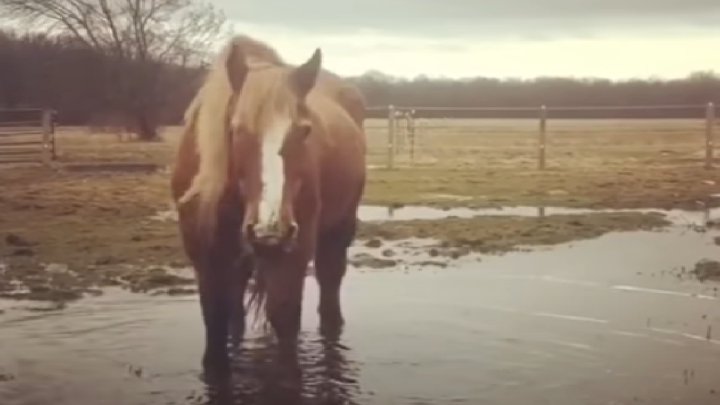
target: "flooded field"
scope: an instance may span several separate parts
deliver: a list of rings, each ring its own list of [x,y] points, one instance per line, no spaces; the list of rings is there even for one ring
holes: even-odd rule
[[[202,326],[196,296],[167,297],[108,290],[101,296],[82,300],[61,311],[27,310],[19,301],[5,302],[0,319],[0,402],[4,405],[135,405],[227,403],[288,405],[301,404],[547,404],[559,405],[598,404],[716,404],[720,399],[720,323],[718,284],[698,281],[691,271],[699,260],[717,258],[720,248],[714,242],[719,233],[710,228],[699,232],[685,225],[704,222],[712,213],[677,212],[667,214],[676,224],[660,232],[609,233],[600,238],[496,256],[466,256],[441,269],[425,264],[421,255],[406,260],[404,265],[390,269],[419,271],[351,271],[344,292],[347,326],[338,342],[326,342],[317,334],[316,285],[311,276],[307,281],[303,336],[296,356],[285,356],[257,331],[250,332],[235,370],[233,394],[220,403],[198,377],[202,342]],[[365,216],[387,214],[375,209],[366,209]],[[354,253],[370,252],[368,247],[358,247]],[[397,246],[418,246],[402,240]]]

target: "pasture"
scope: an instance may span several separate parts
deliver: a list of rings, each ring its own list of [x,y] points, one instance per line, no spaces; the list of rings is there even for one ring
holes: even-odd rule
[[[708,191],[715,190],[710,183],[717,178],[717,170],[703,170],[704,148],[704,123],[699,120],[562,120],[550,121],[547,137],[547,170],[537,171],[537,120],[418,120],[414,150],[399,141],[394,159],[397,170],[384,170],[388,160],[387,120],[368,120],[366,127],[368,143],[368,165],[371,169],[366,198],[368,204],[428,204],[440,206],[557,205],[563,206],[619,208],[630,207],[691,207],[707,198]],[[123,142],[109,134],[89,133],[86,129],[63,128],[58,135],[59,164],[106,163],[151,163],[164,167],[172,163],[179,129],[171,127],[164,130],[164,143]]]
[[[382,167],[387,160],[387,121],[371,119],[367,124],[369,177],[364,202],[369,210],[405,208],[403,218],[391,218],[384,214],[363,222],[358,243],[380,247],[391,241],[412,237],[437,239],[436,256],[453,258],[474,252],[501,253],[515,250],[520,246],[547,245],[600,236],[610,231],[654,228],[668,223],[661,215],[636,211],[649,208],[702,210],[717,203],[711,195],[720,192],[720,172],[703,168],[703,123],[690,121],[557,121],[548,127],[547,169],[536,170],[537,129],[533,120],[431,120],[418,124],[413,163],[408,148],[398,147],[393,171]],[[172,162],[180,129],[165,128],[162,142],[123,141],[108,133],[93,133],[83,128],[59,128],[56,137],[58,158],[51,169],[37,165],[0,166],[0,180],[3,190],[0,200],[0,224],[5,240],[2,250],[5,269],[0,278],[0,294],[7,297],[62,300],[75,298],[99,285],[118,284],[139,290],[180,291],[193,280],[176,275],[171,269],[185,265],[169,204],[168,167]],[[380,256],[358,255],[356,265],[366,268],[390,268],[403,261],[387,248]],[[537,219],[536,209],[566,207],[566,212]],[[130,169],[154,164],[159,169],[147,173]],[[459,215],[455,210],[485,209],[478,214]],[[423,218],[421,210],[436,210],[429,218]],[[69,268],[73,271],[46,271],[49,263],[55,269]],[[527,211],[514,216],[512,208]]]
[[[602,403],[630,401],[663,404],[710,404],[716,402],[717,342],[711,328],[720,328],[716,305],[720,263],[715,262],[720,234],[714,227],[720,178],[718,169],[705,169],[703,123],[690,121],[554,121],[548,126],[547,169],[537,170],[537,129],[534,121],[484,120],[431,120],[417,124],[415,150],[398,144],[393,170],[387,170],[387,122],[372,119],[367,125],[369,174],[358,240],[352,250],[352,268],[343,294],[349,326],[342,336],[347,347],[324,346],[306,329],[316,324],[317,286],[307,280],[301,351],[289,366],[303,373],[278,375],[284,368],[270,361],[266,338],[252,330],[245,337],[249,355],[238,360],[243,377],[236,389],[252,403],[300,403],[296,396],[313,399],[306,403],[409,403],[406,399],[464,398],[499,404],[533,403],[539,397],[558,404],[574,404],[590,395]],[[165,128],[162,142],[145,143],[123,140],[111,133],[94,133],[84,128],[60,128],[57,132],[57,159],[50,166],[0,165],[0,228],[3,238],[0,265],[0,299],[0,326],[13,350],[0,374],[0,398],[5,389],[48,380],[73,390],[71,404],[107,397],[107,386],[120,387],[112,405],[146,403],[150,398],[162,398],[163,403],[211,403],[212,393],[194,377],[201,340],[193,276],[186,267],[169,198],[168,172],[177,142],[179,128]],[[11,308],[18,298],[37,311],[63,309],[63,314],[28,316]],[[52,388],[23,393],[19,398],[44,403]],[[40,373],[31,367],[19,374],[13,363],[44,364]],[[398,384],[397,375],[411,375],[416,384]]]

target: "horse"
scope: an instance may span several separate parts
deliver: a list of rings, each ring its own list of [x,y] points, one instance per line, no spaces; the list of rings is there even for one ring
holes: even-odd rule
[[[295,343],[300,330],[304,280],[309,264],[313,261],[320,294],[318,310],[322,330],[341,330],[345,322],[341,307],[341,286],[347,269],[348,249],[356,235],[359,205],[364,192],[366,176],[366,144],[364,130],[365,101],[358,87],[322,68],[322,52],[318,47],[307,61],[297,66],[290,65],[268,44],[246,35],[235,35],[221,50],[212,62],[202,84],[185,112],[183,130],[171,174],[171,193],[179,214],[179,231],[184,251],[194,269],[205,333],[205,347],[202,362],[206,375],[221,375],[229,371],[228,346],[234,337],[243,338],[247,314],[255,313],[257,320],[272,330],[279,341]]]

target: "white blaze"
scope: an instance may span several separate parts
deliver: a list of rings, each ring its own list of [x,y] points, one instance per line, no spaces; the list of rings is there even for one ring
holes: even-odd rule
[[[257,232],[263,233],[271,231],[279,221],[280,212],[285,178],[284,177],[284,164],[279,152],[282,146],[286,135],[292,123],[290,116],[279,116],[274,120],[262,138],[261,153],[261,180],[262,188],[259,205]]]

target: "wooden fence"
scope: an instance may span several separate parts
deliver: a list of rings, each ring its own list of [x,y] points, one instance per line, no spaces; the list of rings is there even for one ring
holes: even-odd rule
[[[546,164],[548,136],[548,122],[552,117],[552,113],[574,112],[578,115],[589,112],[602,112],[610,116],[615,112],[629,111],[639,113],[658,110],[671,112],[675,111],[696,112],[704,122],[704,168],[709,169],[714,168],[715,130],[717,123],[717,104],[710,102],[704,105],[666,105],[644,106],[601,106],[553,107],[541,106],[537,108],[523,107],[490,107],[468,108],[423,107],[393,106],[368,108],[368,114],[373,117],[386,115],[387,123],[387,157],[386,168],[391,169],[395,168],[395,158],[398,154],[399,146],[409,150],[411,163],[414,159],[416,142],[416,118],[426,116],[435,118],[442,117],[449,117],[461,115],[465,118],[476,116],[481,116],[485,118],[497,118],[515,115],[522,119],[533,119],[538,121],[536,142],[537,170],[546,170]]]
[[[47,164],[56,159],[55,120],[56,115],[55,111],[46,109],[0,109],[0,164],[7,163],[38,163]]]

